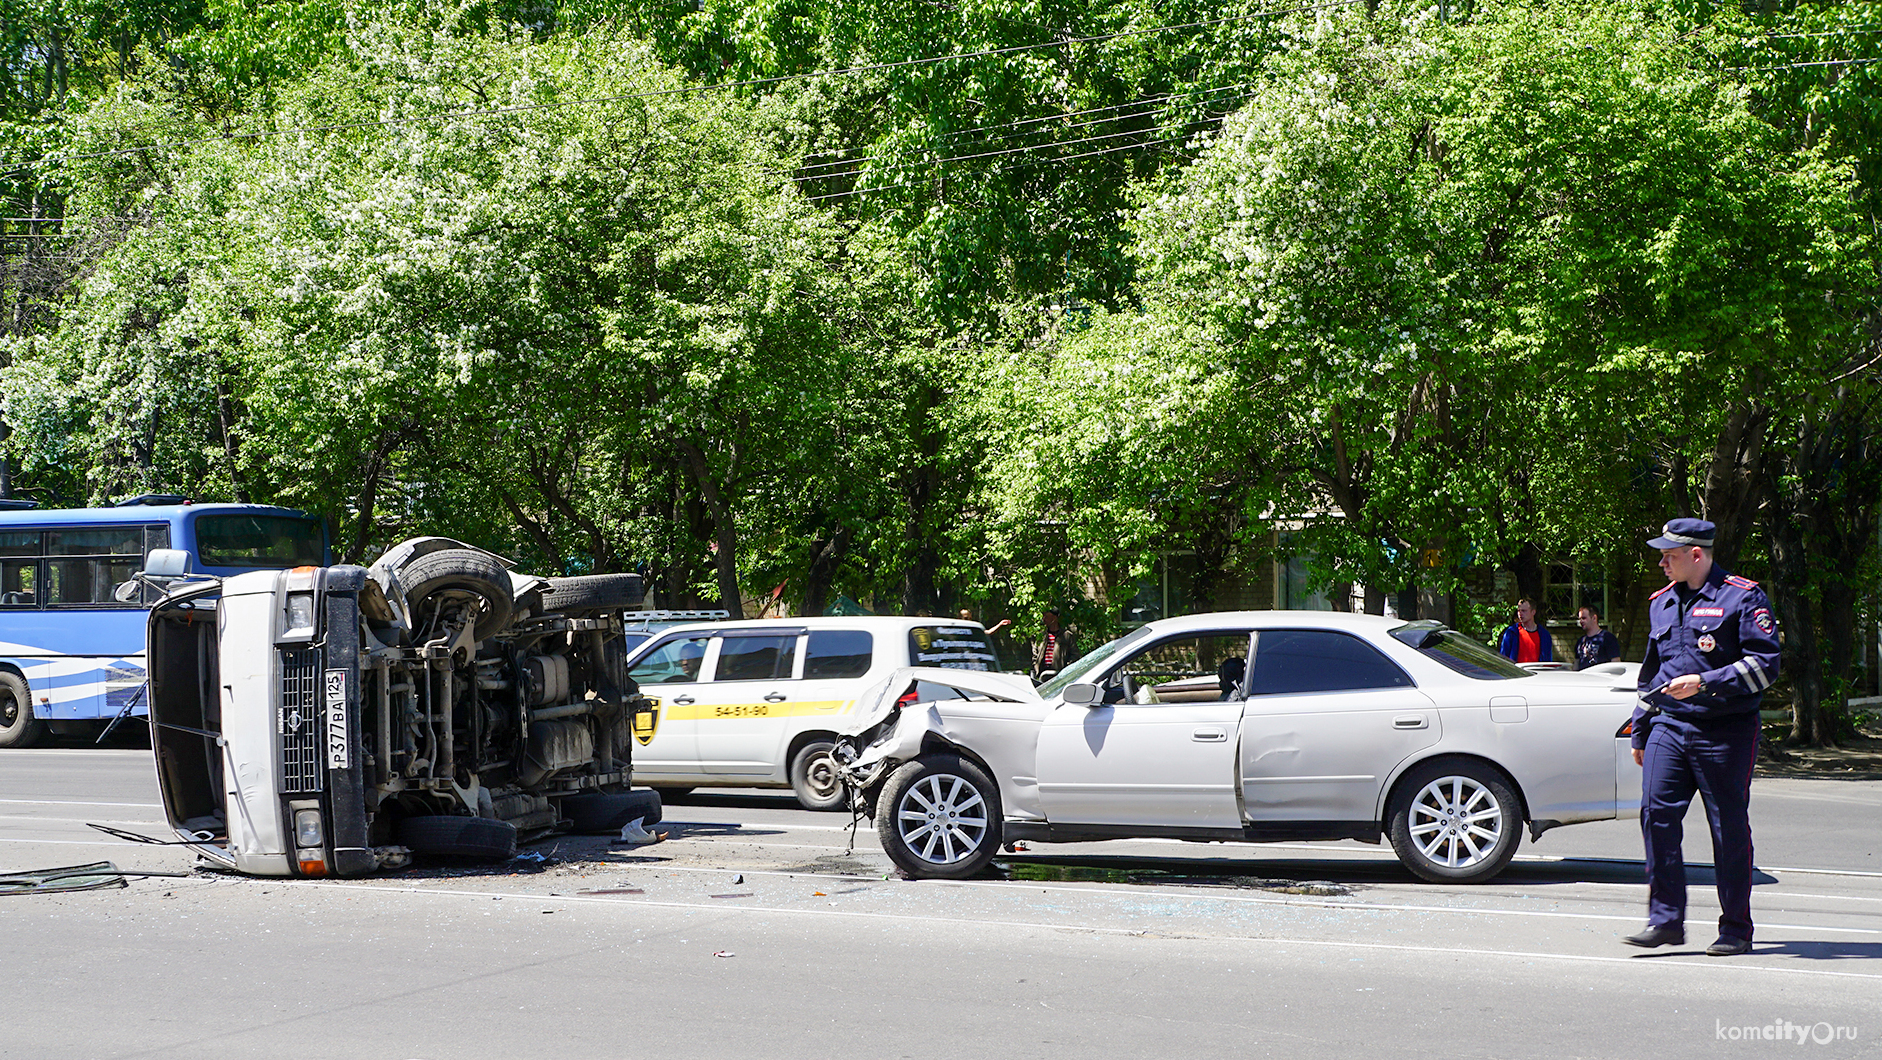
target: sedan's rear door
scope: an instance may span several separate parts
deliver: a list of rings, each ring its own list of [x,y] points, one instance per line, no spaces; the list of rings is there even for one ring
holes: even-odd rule
[[[1295,825],[1374,820],[1381,785],[1400,761],[1441,739],[1439,710],[1402,669],[1364,639],[1341,631],[1318,629],[1261,630],[1255,637],[1241,716],[1241,762],[1243,807],[1251,822]]]

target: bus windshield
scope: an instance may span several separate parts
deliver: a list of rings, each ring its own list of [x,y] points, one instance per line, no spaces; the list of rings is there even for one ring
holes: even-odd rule
[[[311,519],[251,514],[201,515],[194,524],[198,558],[207,567],[282,568],[322,565],[326,562],[321,524]]]

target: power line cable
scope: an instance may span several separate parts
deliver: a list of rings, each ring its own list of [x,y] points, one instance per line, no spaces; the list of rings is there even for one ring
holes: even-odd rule
[[[735,81],[519,105],[365,121],[225,133],[221,135],[74,155],[50,155],[36,163],[18,165],[13,172],[22,172],[36,165],[117,157],[232,140],[257,140],[292,134],[339,132],[419,123],[479,119],[584,105],[666,97],[720,90],[760,87],[817,78],[858,74],[1015,54],[1028,51],[1110,41],[1137,36],[1204,28],[1299,13],[1350,7],[1370,0],[1330,0],[1326,2],[1190,22],[1132,29],[1109,33],[921,58]]]
[[[1029,166],[1063,162],[1151,147],[1162,144],[1189,140],[1189,136],[1161,138],[1136,144],[1122,145],[1064,156],[1058,156],[1014,163],[994,168],[993,172],[1004,172]],[[908,182],[891,185],[874,186],[804,198],[807,203],[914,186]]]
[[[869,169],[859,169],[829,174],[820,174],[806,179],[822,180],[873,173],[925,168],[948,163],[975,160],[1111,140],[1126,136],[1137,136],[1158,131],[1154,129],[1137,129],[1099,135],[948,157]],[[1183,123],[1180,128],[1219,122],[1223,119],[1219,115]]]
[[[1165,103],[1178,97],[1173,94],[1116,106],[1069,113],[1061,117],[1066,117],[1120,110],[1127,107],[1139,107],[1137,110],[1114,114],[1110,117],[1067,123],[1058,129],[1074,129],[1114,121],[1122,121],[1157,113],[1167,109]],[[842,172],[830,173],[813,171],[831,169],[838,166],[851,166],[876,160],[881,156],[872,155],[846,158],[799,167],[792,171],[797,180],[811,180],[846,175]],[[1014,130],[981,142],[992,143],[1022,135],[1016,127],[1057,120],[1050,117],[956,131],[938,138],[940,145],[960,142],[968,133],[1004,129]],[[1218,93],[1243,85],[1208,90],[1186,98],[1216,106],[1249,98],[1253,93],[1247,92],[1227,97]]]

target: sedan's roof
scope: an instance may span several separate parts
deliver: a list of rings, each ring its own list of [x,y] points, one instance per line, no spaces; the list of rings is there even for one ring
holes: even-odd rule
[[[1405,624],[1404,619],[1366,614],[1311,610],[1251,610],[1243,611],[1199,613],[1163,619],[1147,624],[1157,635],[1228,628],[1314,628],[1353,631],[1386,632]]]

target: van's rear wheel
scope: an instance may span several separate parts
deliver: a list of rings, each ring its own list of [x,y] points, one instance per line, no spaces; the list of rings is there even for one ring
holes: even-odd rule
[[[422,816],[407,818],[398,827],[399,842],[417,854],[482,861],[504,861],[515,855],[517,836],[516,827],[507,821],[463,816]]]
[[[847,807],[847,793],[832,752],[834,745],[831,740],[813,740],[801,748],[793,757],[789,767],[789,779],[798,802],[805,809],[816,811],[838,810]]]
[[[562,811],[571,823],[573,832],[584,834],[601,834],[619,831],[631,821],[638,819],[645,828],[660,822],[662,814],[660,794],[650,790],[610,793],[586,793],[567,796],[562,802]]]
[[[494,556],[468,549],[446,549],[424,554],[410,561],[398,573],[414,610],[422,614],[435,610],[453,598],[476,604],[475,638],[482,641],[504,630],[515,608],[509,572]]]
[[[41,739],[45,731],[45,723],[33,714],[29,687],[23,678],[13,672],[0,672],[0,748],[32,746]]]

